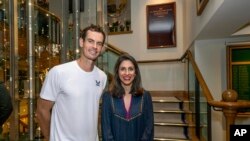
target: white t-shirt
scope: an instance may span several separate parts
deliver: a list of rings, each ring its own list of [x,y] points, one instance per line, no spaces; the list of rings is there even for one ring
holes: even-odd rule
[[[98,124],[98,120],[99,100],[104,89],[106,84],[107,78],[105,73],[95,66],[92,72],[86,72],[79,67],[76,61],[71,62],[67,63],[53,67],[49,72],[44,82],[43,86],[41,90],[40,97],[47,100],[54,101],[55,103],[52,110],[50,133],[50,141],[94,141],[98,140],[97,128]]]

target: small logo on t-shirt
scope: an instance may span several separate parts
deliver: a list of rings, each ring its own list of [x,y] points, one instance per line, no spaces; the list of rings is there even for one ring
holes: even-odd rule
[[[100,86],[100,81],[95,80],[96,84],[96,86]]]

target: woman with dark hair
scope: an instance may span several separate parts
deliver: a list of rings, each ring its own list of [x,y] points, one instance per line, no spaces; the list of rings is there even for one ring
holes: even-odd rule
[[[122,54],[118,59],[115,65],[114,72],[114,77],[109,90],[103,94],[102,101],[102,110],[101,118],[102,132],[102,140],[105,141],[153,141],[154,133],[154,125],[152,100],[149,92],[148,92],[142,88],[140,72],[138,65],[136,61],[133,57],[128,54]]]

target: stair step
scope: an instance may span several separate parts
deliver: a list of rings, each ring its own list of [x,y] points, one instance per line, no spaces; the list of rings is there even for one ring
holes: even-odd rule
[[[181,102],[180,100],[175,97],[152,97],[152,101],[155,102],[165,102],[163,103],[167,102],[170,103],[170,102],[174,103]]]
[[[164,110],[168,111],[166,110],[180,110],[181,108],[180,102],[165,102],[167,103],[163,102],[153,102],[153,110],[155,111]]]
[[[171,113],[175,114],[176,112],[176,114],[189,113],[188,111],[178,110],[155,110],[154,113]]]
[[[162,123],[155,123],[154,130],[155,139],[156,138],[174,138],[183,139],[187,139],[186,133],[187,131],[187,127],[185,128],[182,127],[184,126],[188,126],[184,124]]]
[[[154,125],[157,126],[177,126],[175,127],[180,126],[178,127],[188,126],[188,124],[186,123],[178,123],[164,122],[154,122]]]
[[[183,123],[184,120],[185,122],[185,119],[184,114],[174,113],[154,113],[154,122],[158,123],[162,122],[167,123]]]
[[[191,141],[188,139],[184,139],[170,138],[154,138],[154,141]]]

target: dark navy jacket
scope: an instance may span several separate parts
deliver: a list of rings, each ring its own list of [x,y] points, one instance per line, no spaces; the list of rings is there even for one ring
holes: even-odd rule
[[[126,116],[126,111],[123,100],[122,98],[113,98],[109,92],[105,92],[103,95],[102,100],[101,118],[102,132],[102,141],[153,141],[154,133],[154,124],[153,111],[152,100],[150,94],[146,90],[142,96],[132,96],[132,102],[129,111],[130,115],[127,119]]]

